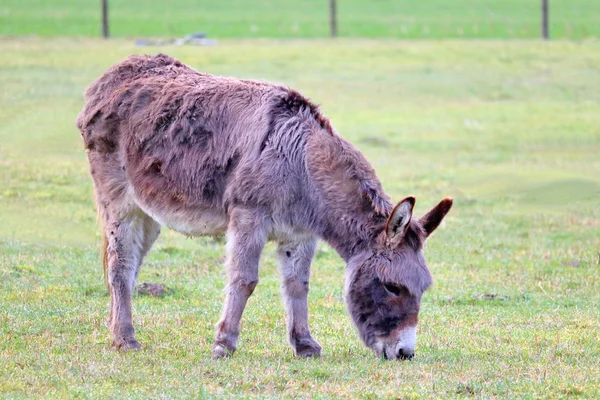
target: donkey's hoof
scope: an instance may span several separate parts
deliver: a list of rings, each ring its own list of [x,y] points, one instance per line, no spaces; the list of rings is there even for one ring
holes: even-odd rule
[[[321,355],[322,347],[317,341],[310,337],[297,340],[295,347],[295,353],[297,357],[302,357],[306,358],[313,357],[320,357]]]
[[[124,338],[120,339],[115,339],[112,344],[115,348],[122,351],[139,350],[141,346],[140,345],[138,341],[134,338]]]
[[[218,344],[214,344],[212,351],[211,356],[212,359],[216,359],[227,358],[232,356],[235,350],[232,350],[228,349],[222,345]]]

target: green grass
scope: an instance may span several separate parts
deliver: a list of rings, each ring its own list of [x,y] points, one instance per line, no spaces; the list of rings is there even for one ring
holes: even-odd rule
[[[394,200],[412,192],[417,198],[416,215],[420,215],[446,195],[455,197],[455,205],[445,223],[430,240],[425,253],[436,282],[423,298],[416,358],[411,362],[382,362],[360,343],[342,302],[344,264],[331,249],[322,244],[315,260],[309,298],[312,330],[325,349],[322,359],[295,360],[285,340],[285,324],[272,245],[267,248],[261,267],[261,281],[246,310],[238,353],[230,360],[210,361],[211,340],[224,296],[223,243],[209,239],[189,239],[165,230],[141,270],[140,281],[165,283],[173,291],[164,298],[134,297],[134,318],[142,351],[123,354],[110,349],[106,324],[108,305],[97,248],[100,243],[87,164],[74,120],[82,105],[83,88],[114,62],[137,50],[129,42],[80,39],[5,39],[0,40],[0,370],[0,398],[169,398],[231,396],[247,397],[384,398],[598,398],[600,394],[600,276],[597,262],[600,240],[600,43],[465,41],[224,41],[214,48],[168,47],[160,49],[205,72],[249,78],[262,78],[291,85],[321,104],[340,132],[363,150]]]
[[[202,31],[215,38],[266,37],[272,38],[293,37],[297,38],[326,37],[329,33],[329,0],[284,1],[268,0],[179,0],[169,1],[127,0],[109,0],[109,13],[112,35],[119,37],[180,36],[193,32]],[[540,38],[541,0],[378,0],[339,0],[338,5],[339,35],[347,37],[440,38]],[[100,36],[100,1],[76,0],[4,0],[0,6],[0,35],[79,36]],[[550,33],[553,38],[579,39],[589,37],[600,37],[600,3],[596,0],[550,0]]]

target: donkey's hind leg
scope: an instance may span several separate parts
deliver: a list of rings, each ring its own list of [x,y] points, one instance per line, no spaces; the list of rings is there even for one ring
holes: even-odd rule
[[[227,258],[226,263],[228,275],[228,280],[225,303],[221,319],[217,326],[212,352],[212,358],[221,358],[229,356],[235,352],[240,329],[240,323],[247,301],[252,294],[259,280],[258,270],[260,256],[267,239],[267,219],[264,213],[259,210],[250,210],[238,208],[231,211],[227,237]]]
[[[295,354],[300,357],[317,357],[321,355],[321,346],[311,335],[308,323],[308,308],[307,299],[309,287],[310,269],[316,246],[317,240],[315,236],[301,241],[280,243],[277,252],[279,264],[282,275],[282,290],[284,305],[286,310],[288,338]]]
[[[160,233],[160,225],[140,210],[129,210],[124,214],[105,210],[104,221],[104,228],[107,241],[106,256],[107,281],[111,297],[109,328],[112,334],[113,344],[116,348],[125,350],[132,349],[138,349],[140,346],[136,339],[132,322],[132,295],[136,279],[143,259]]]

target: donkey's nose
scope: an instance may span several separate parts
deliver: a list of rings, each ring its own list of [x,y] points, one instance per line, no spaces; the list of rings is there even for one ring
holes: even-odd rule
[[[414,356],[414,351],[413,349],[405,348],[399,348],[396,356],[398,360],[399,359],[405,360],[406,359],[411,360]]]

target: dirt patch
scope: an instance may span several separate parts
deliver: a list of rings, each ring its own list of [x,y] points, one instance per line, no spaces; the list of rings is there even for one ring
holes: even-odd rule
[[[158,297],[162,297],[172,292],[166,285],[159,283],[152,283],[144,282],[137,285],[134,292],[138,295]]]

